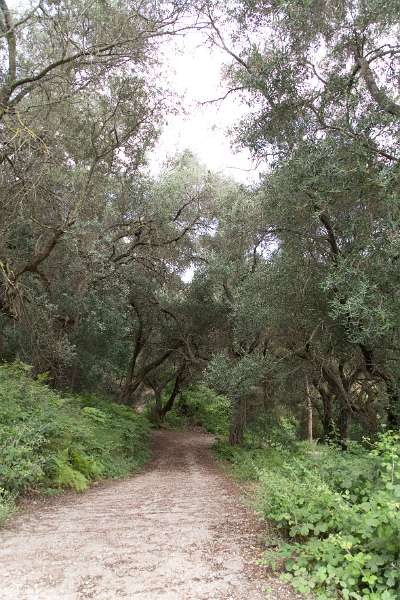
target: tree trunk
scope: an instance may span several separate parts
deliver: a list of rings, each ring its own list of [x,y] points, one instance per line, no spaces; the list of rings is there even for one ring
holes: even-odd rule
[[[126,404],[130,404],[133,394],[142,382],[142,380],[138,380],[134,378],[133,379],[127,378],[121,391],[119,399],[120,399],[121,403]]]
[[[328,385],[328,390],[330,387],[331,395],[336,398],[337,414],[335,437],[339,439],[338,440],[343,449],[347,449],[348,439],[348,431],[352,409],[351,405],[350,382],[345,375],[343,365],[339,364],[338,368],[330,367],[323,367],[322,370]]]
[[[180,391],[182,376],[182,372],[178,372],[175,381],[173,389],[167,401],[161,410],[161,420],[163,420],[168,412],[172,410],[175,400],[178,395]]]
[[[379,377],[385,384],[388,397],[387,418],[387,425],[389,429],[398,430],[400,429],[400,393],[395,381],[391,374],[387,372],[385,368],[383,368],[376,364],[373,350],[364,344],[360,344],[360,348],[364,357],[366,369],[369,374],[375,377]]]
[[[322,415],[320,415],[322,425],[323,429],[323,439],[325,443],[328,443],[334,439],[335,435],[334,429],[333,412],[333,400],[332,396],[329,391],[329,389],[325,389],[321,383],[314,382],[315,387],[317,388],[321,398],[322,402]]]
[[[247,400],[244,398],[236,400],[233,412],[229,436],[229,444],[233,446],[236,445],[240,445],[243,443],[244,433],[246,423],[247,409]]]
[[[125,381],[120,393],[120,401],[125,404],[129,404],[133,391],[139,386],[141,382],[135,387],[134,383],[135,377],[135,369],[137,360],[141,350],[141,346],[140,335],[136,340],[133,353],[131,358],[129,362],[128,369]]]
[[[155,392],[155,404],[151,411],[150,418],[151,421],[156,425],[160,425],[162,418],[162,408],[161,391],[159,390],[154,390]]]
[[[388,397],[387,418],[387,425],[388,429],[399,431],[400,429],[400,403],[399,392],[393,380],[388,378],[386,381],[386,385]]]
[[[306,377],[306,392],[307,414],[307,428],[308,440],[311,444],[313,441],[313,410],[311,396],[311,392],[309,384],[308,377]]]
[[[176,348],[168,350],[151,362],[143,367],[134,376],[134,373],[137,357],[133,356],[128,371],[128,373],[125,384],[120,394],[120,400],[124,403],[129,403],[133,394],[139,387],[149,373],[160,365],[172,354],[175,349]]]
[[[339,412],[337,422],[337,426],[339,437],[339,443],[343,450],[347,450],[348,444],[349,432],[349,428],[351,417],[351,413],[349,408],[346,403],[341,403],[339,408]]]

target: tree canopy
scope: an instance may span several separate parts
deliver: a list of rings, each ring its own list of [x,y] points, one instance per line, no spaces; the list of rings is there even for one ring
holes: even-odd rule
[[[202,380],[230,398],[233,409],[231,442],[241,442],[246,423],[264,411],[304,413],[306,395],[311,402],[322,438],[346,441],[355,429],[373,433],[383,424],[395,429],[400,425],[399,254],[399,60],[398,3],[348,0],[337,2],[264,2],[231,0],[223,6],[215,2],[112,2],[46,1],[15,12],[4,0],[0,2],[1,49],[0,122],[1,153],[0,230],[0,354],[5,362],[18,357],[33,365],[35,373],[47,372],[52,386],[73,390],[96,389],[134,406],[147,388],[153,389],[161,418],[185,385]],[[248,108],[247,116],[232,126],[232,140],[259,159],[263,172],[257,184],[245,185],[206,169],[189,150],[168,161],[158,176],[151,175],[146,163],[174,99],[161,82],[159,51],[165,39],[195,28],[202,30],[206,42],[226,52],[225,80]],[[164,389],[171,389],[166,405],[161,398]]]

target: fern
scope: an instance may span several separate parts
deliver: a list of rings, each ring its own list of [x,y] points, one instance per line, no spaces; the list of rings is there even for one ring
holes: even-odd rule
[[[92,395],[88,396],[62,396],[44,383],[45,376],[33,380],[28,366],[21,363],[0,365],[0,522],[5,520],[13,509],[14,499],[29,490],[35,489],[47,494],[70,488],[79,491],[85,490],[92,480],[104,477],[122,477],[142,466],[148,456],[149,425],[145,417],[137,414],[130,409]]]
[[[57,456],[53,458],[55,470],[52,480],[55,485],[60,488],[69,487],[78,492],[84,491],[89,485],[88,479],[80,472],[73,468],[73,466],[69,463],[68,450],[64,450]]]
[[[75,449],[71,449],[69,454],[73,468],[83,474],[86,478],[91,479],[96,479],[100,477],[104,472],[104,465],[100,462],[87,455],[84,451]]]

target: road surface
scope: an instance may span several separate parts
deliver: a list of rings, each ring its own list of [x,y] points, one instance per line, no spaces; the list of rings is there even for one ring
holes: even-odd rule
[[[253,512],[242,504],[240,490],[221,470],[210,452],[211,436],[195,432],[160,431],[154,434],[153,458],[143,472],[122,481],[110,481],[96,485],[83,494],[67,493],[29,507],[18,515],[0,534],[0,600],[11,600],[281,600],[298,598],[290,589],[277,579],[268,577],[255,561],[260,554],[261,526]]]

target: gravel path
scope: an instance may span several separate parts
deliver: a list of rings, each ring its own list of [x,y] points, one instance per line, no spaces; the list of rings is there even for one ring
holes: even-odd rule
[[[144,472],[123,481],[100,484],[81,495],[69,493],[39,504],[18,516],[0,534],[0,600],[116,600],[122,599],[149,600],[273,600],[298,598],[285,585],[275,579],[267,579],[255,560],[259,554],[260,525],[252,512],[240,503],[240,490],[218,468],[209,450],[211,437],[202,433],[161,431],[155,434],[153,458]]]

